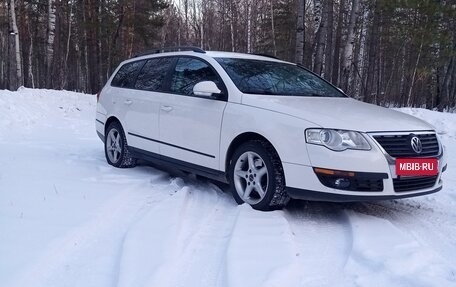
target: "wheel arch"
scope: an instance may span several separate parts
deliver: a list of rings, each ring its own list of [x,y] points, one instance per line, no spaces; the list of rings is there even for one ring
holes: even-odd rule
[[[118,118],[114,116],[110,116],[106,121],[104,127],[104,136],[106,136],[106,131],[110,124],[114,122],[118,122],[121,126],[122,128],[123,130],[123,128],[122,124]]]
[[[228,148],[226,153],[225,164],[225,172],[228,173],[231,158],[235,150],[241,145],[246,142],[254,140],[263,140],[270,144],[272,148],[280,158],[280,156],[277,150],[271,142],[267,138],[260,134],[255,132],[245,132],[241,134],[240,134],[233,139],[230,144]]]

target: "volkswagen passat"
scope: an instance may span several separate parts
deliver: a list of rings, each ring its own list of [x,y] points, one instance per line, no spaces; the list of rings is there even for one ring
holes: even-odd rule
[[[282,208],[291,198],[330,201],[360,201],[401,198],[429,194],[442,189],[441,173],[446,169],[444,149],[431,125],[410,115],[354,100],[326,81],[303,67],[266,56],[221,52],[207,52],[200,49],[187,47],[152,51],[121,63],[100,93],[96,117],[96,131],[104,143],[107,163],[120,168],[133,167],[138,159],[169,165],[230,184],[236,202],[250,204],[253,208],[264,210]]]

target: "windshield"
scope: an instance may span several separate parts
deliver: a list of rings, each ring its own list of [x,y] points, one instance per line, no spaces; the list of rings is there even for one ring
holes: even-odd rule
[[[271,95],[294,96],[325,97],[346,97],[343,93],[319,77],[303,68],[296,65],[285,63],[269,61],[235,58],[215,58],[225,70],[239,90],[244,93],[251,94]]]

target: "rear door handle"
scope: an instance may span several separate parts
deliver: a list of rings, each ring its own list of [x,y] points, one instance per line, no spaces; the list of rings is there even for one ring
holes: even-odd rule
[[[124,101],[124,104],[129,105],[130,105],[134,102],[132,100],[128,99]]]
[[[172,111],[173,109],[173,107],[172,106],[168,106],[164,105],[165,106],[161,106],[161,110],[168,112]]]

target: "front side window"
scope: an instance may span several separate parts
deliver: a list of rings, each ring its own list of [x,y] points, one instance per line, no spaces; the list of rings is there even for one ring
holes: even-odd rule
[[[346,97],[343,93],[322,79],[303,68],[292,64],[280,62],[246,59],[231,58],[215,58],[225,70],[239,90],[244,93],[251,94],[291,96],[330,97]]]
[[[112,86],[116,87],[129,88],[133,88],[135,83],[136,77],[137,74],[139,70],[143,65],[145,61],[134,61],[136,62],[131,62],[127,63],[122,66],[114,77],[111,83]]]
[[[136,81],[135,88],[138,89],[150,91],[163,91],[166,77],[174,60],[173,58],[169,57],[163,58],[153,58],[148,60],[142,69],[138,76]]]
[[[223,85],[219,77],[210,66],[206,63],[200,60],[194,58],[186,57],[181,57],[178,61],[174,72],[172,77],[171,86],[171,92],[178,94],[192,96],[193,94],[193,87],[198,83],[204,81],[211,81],[215,82],[219,89],[223,91],[222,87]]]

